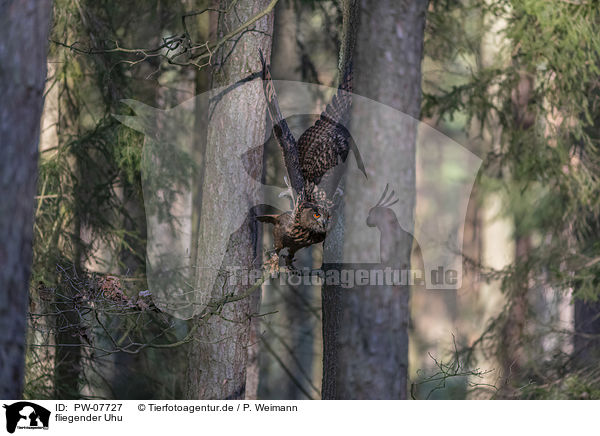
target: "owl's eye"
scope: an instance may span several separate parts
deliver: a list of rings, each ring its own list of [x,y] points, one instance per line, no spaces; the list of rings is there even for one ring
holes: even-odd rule
[[[316,212],[313,214],[313,215],[315,219],[317,219],[321,217],[321,214],[320,214]]]

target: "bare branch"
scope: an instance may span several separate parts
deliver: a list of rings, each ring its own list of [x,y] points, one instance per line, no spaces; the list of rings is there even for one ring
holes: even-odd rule
[[[95,55],[114,53],[120,53],[137,57],[137,59],[122,59],[115,64],[124,64],[134,66],[151,58],[161,58],[169,64],[180,66],[191,66],[201,69],[211,64],[214,53],[227,42],[244,32],[252,30],[251,26],[264,17],[270,14],[279,0],[273,0],[266,8],[244,23],[215,42],[200,42],[192,41],[186,23],[186,18],[203,14],[208,11],[215,11],[227,13],[233,9],[239,0],[235,0],[226,10],[207,8],[182,14],[182,25],[185,33],[163,38],[162,44],[153,48],[131,48],[121,47],[117,41],[107,41],[115,45],[111,48],[101,48],[95,47],[81,48],[78,41],[70,44],[50,39],[50,42],[80,54]],[[187,60],[180,60],[183,56],[187,56]]]

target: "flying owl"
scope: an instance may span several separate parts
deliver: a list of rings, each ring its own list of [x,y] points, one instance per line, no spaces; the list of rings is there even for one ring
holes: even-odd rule
[[[359,169],[366,175],[363,162],[352,138],[346,127],[350,117],[352,82],[352,65],[347,67],[337,92],[315,123],[302,134],[297,142],[281,113],[269,67],[260,51],[264,92],[275,137],[282,150],[285,164],[289,177],[285,179],[288,189],[285,194],[291,198],[291,210],[275,215],[261,215],[256,217],[259,221],[273,224],[274,254],[269,262],[274,270],[278,268],[280,251],[287,247],[286,264],[291,270],[295,253],[302,248],[324,241],[330,226],[331,217],[342,191],[338,186],[344,171],[344,164],[351,149],[354,153]]]

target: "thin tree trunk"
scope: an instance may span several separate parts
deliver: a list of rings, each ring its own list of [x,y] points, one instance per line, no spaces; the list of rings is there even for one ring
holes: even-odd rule
[[[55,293],[56,316],[54,317],[56,334],[55,339],[57,345],[54,364],[54,399],[76,399],[80,398],[82,375],[82,349],[78,332],[81,320],[75,306],[73,298],[76,292],[69,284],[69,279],[63,273],[58,273],[59,292]],[[65,256],[70,257],[71,267],[65,265],[68,274],[76,277],[84,272],[82,266],[84,247],[81,237],[82,233],[82,227],[80,217],[82,213],[81,206],[84,202],[77,198],[72,209],[70,222],[63,243],[66,248]],[[58,139],[59,147],[64,148],[72,134],[77,131],[78,107],[66,97],[69,86],[66,74],[61,82],[63,89],[59,98]],[[82,182],[87,181],[83,176],[79,159],[71,154],[67,159],[71,173],[75,175],[75,179]],[[69,183],[68,177],[64,176],[63,180],[65,184]]]
[[[57,282],[61,286],[55,295],[56,315],[54,319],[56,334],[55,340],[57,345],[54,366],[54,399],[77,399],[81,397],[83,368],[82,363],[83,354],[78,331],[82,321],[72,299],[76,292],[69,284],[69,279],[59,272]],[[83,273],[83,264],[86,247],[82,236],[85,232],[81,220],[83,214],[82,205],[86,203],[82,197],[86,189],[81,187],[91,182],[89,175],[84,176],[80,157],[70,152],[66,160],[71,174],[61,176],[65,187],[74,182],[72,186],[73,204],[69,209],[70,218],[66,234],[62,236],[63,256],[70,260],[71,266],[63,265],[70,276],[77,276]],[[79,125],[80,107],[70,96],[71,89],[84,85],[81,77],[76,80],[69,78],[69,62],[63,57],[58,108],[57,132],[59,149],[67,149],[70,139],[79,133]],[[80,26],[69,29],[76,35],[88,30],[82,13]]]
[[[266,56],[270,55],[273,18],[271,13],[254,24],[254,29],[227,43],[217,55],[212,87],[233,85],[211,102],[207,144],[199,238],[208,238],[219,230],[226,220],[235,220],[237,214],[248,215],[241,227],[231,236],[221,267],[240,267],[246,271],[257,267],[256,258],[260,259],[258,226],[250,211],[251,207],[262,202],[260,189],[246,184],[237,161],[243,152],[265,141],[265,101],[261,84],[256,81],[240,86],[240,81],[261,70],[258,52],[260,47]],[[215,315],[206,321],[194,320],[198,328],[190,348],[187,397],[191,399],[237,399],[245,397],[251,318],[258,311],[259,293],[255,292],[250,298],[226,304],[219,315]],[[237,2],[231,12],[219,16],[218,34],[222,36],[265,9],[271,2],[266,0]],[[226,281],[215,287],[212,296],[216,298],[226,294],[239,295],[250,287],[239,280],[234,283]],[[229,168],[219,168],[216,164],[221,156],[231,156]],[[236,210],[222,207],[225,195],[229,202],[235,200]],[[262,168],[262,153],[252,164],[258,170]],[[224,0],[219,3],[219,10],[227,10],[231,2]],[[217,183],[225,177],[227,186]]]
[[[528,294],[529,288],[529,281],[528,271],[524,271],[524,275],[513,286],[509,295],[510,304],[501,333],[499,353],[500,363],[503,370],[503,385],[498,395],[499,397],[510,398],[515,395],[516,384],[520,383],[519,374],[525,361],[524,348],[522,342],[523,335],[526,325],[529,308]],[[531,129],[535,122],[536,114],[530,108],[531,101],[534,88],[534,75],[522,73],[520,79],[512,93],[512,98],[513,121],[517,129],[524,131]],[[517,236],[515,242],[515,262],[525,265],[531,249],[531,238],[520,225],[521,221],[521,216],[515,216],[514,221]],[[528,144],[518,144],[526,148]]]
[[[516,284],[509,296],[511,300],[506,319],[502,328],[499,346],[499,357],[503,372],[503,384],[498,395],[501,398],[512,398],[515,394],[516,385],[519,381],[520,371],[524,362],[524,357],[522,339],[526,323],[529,304],[527,294],[529,289],[527,277],[523,277],[520,282]],[[524,234],[516,238],[515,249],[515,260],[518,262],[524,262],[529,253],[531,247],[530,238]]]
[[[313,291],[312,286],[301,283],[296,286],[286,285],[281,286],[275,281],[264,290],[265,303],[260,312],[278,310],[277,314],[264,321],[285,327],[276,331],[264,326],[265,334],[262,340],[269,343],[265,346],[264,358],[265,363],[261,369],[261,386],[266,399],[307,399],[306,391],[311,393],[311,380],[306,376],[312,372],[312,354],[314,338],[315,316],[305,307]],[[275,12],[273,45],[271,60],[271,69],[274,80],[302,80],[302,62],[297,43],[302,6],[289,1],[278,2]],[[271,164],[272,168],[264,170],[273,176],[266,179],[266,184],[282,184],[286,171],[285,166],[274,161],[273,157],[280,158],[281,154],[279,145],[273,140],[267,146],[265,153],[265,169]],[[288,124],[297,137],[314,122],[314,117],[292,117],[287,120]],[[299,267],[313,266],[313,248],[309,247],[298,252],[295,257],[295,264]],[[287,96],[294,104],[301,104],[302,95],[293,94]],[[279,104],[286,107],[286,96],[279,95]],[[301,120],[307,123],[296,122]],[[271,235],[267,233],[269,240]]]
[[[36,185],[40,117],[43,105],[43,93],[46,74],[47,42],[51,12],[51,0],[3,0],[0,4],[0,135],[2,155],[0,162],[0,186],[3,193],[0,205],[0,323],[0,397],[4,399],[21,398],[23,386],[26,316],[32,255],[33,210]]]

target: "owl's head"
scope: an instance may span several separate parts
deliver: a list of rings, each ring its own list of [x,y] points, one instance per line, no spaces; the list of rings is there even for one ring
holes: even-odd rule
[[[321,206],[314,203],[305,202],[300,205],[300,211],[299,222],[302,227],[310,230],[316,233],[326,233],[329,227],[330,221],[330,216],[328,210]]]

